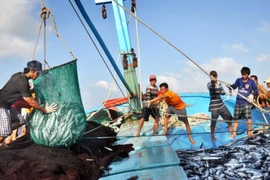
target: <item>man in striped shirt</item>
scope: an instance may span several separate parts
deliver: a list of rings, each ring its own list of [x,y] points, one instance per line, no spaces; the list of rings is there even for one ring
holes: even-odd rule
[[[233,118],[231,114],[226,106],[223,102],[220,95],[225,95],[225,92],[221,84],[217,79],[218,76],[216,71],[212,71],[210,72],[211,82],[208,82],[207,87],[209,91],[210,95],[210,101],[209,110],[211,113],[211,123],[210,127],[211,131],[211,138],[214,142],[216,139],[214,135],[214,134],[216,123],[216,121],[220,115],[224,120],[231,121]],[[232,132],[232,124],[231,122],[227,122],[228,124],[228,128],[229,132]]]
[[[148,121],[150,114],[155,120],[153,130],[153,134],[155,135],[158,128],[160,115],[159,112],[159,110],[156,105],[150,105],[149,107],[145,106],[142,110],[142,117],[140,120],[138,128],[138,133],[137,131],[136,137],[138,137],[139,136],[144,123],[144,121]],[[156,85],[157,79],[155,75],[151,75],[149,78],[150,83],[146,89],[145,100],[148,101],[152,100],[153,99],[158,96],[158,88]]]

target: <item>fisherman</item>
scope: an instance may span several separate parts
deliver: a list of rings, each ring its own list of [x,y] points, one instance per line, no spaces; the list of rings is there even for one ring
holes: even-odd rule
[[[211,113],[211,123],[210,127],[211,131],[211,139],[214,141],[216,141],[214,134],[216,123],[217,118],[218,120],[219,114],[223,119],[231,121],[226,123],[228,124],[228,131],[231,132],[232,132],[232,122],[231,122],[233,118],[230,112],[224,103],[220,96],[220,95],[224,95],[226,94],[223,88],[221,83],[218,81],[217,80],[218,75],[216,71],[211,71],[210,74],[211,82],[208,82],[207,87],[209,91],[210,95],[210,101],[209,110]]]
[[[136,136],[137,137],[139,136],[144,123],[144,121],[148,121],[150,114],[155,120],[153,130],[153,135],[155,135],[157,131],[159,124],[159,119],[160,117],[159,110],[156,105],[150,105],[149,107],[145,106],[143,107],[142,112],[142,116],[139,122],[138,130]],[[158,95],[158,88],[156,84],[157,80],[156,76],[155,75],[151,75],[149,78],[150,83],[147,87],[146,89],[146,93],[144,99],[147,101],[151,100],[157,97]]]
[[[266,101],[268,108],[270,108],[270,91],[268,91],[266,96],[266,98],[267,96]],[[268,79],[263,82],[267,84],[267,88],[269,88],[270,90],[270,76]]]
[[[255,75],[251,75],[250,78],[254,80],[256,84],[258,89],[258,93],[259,101],[261,107],[264,108],[267,106],[267,101],[266,103],[267,95],[268,91],[267,90],[263,85],[258,82],[258,77]]]
[[[257,87],[255,83],[252,79],[249,78],[250,73],[250,69],[248,67],[244,67],[241,69],[241,73],[242,77],[241,78],[237,78],[234,84],[230,85],[231,84],[226,84],[227,87],[235,89],[238,88],[238,93],[234,110],[234,121],[235,119],[234,126],[234,131],[232,135],[229,137],[234,138],[237,134],[238,124],[238,120],[241,118],[245,118],[247,121],[248,134],[248,138],[252,138],[252,117],[251,112],[253,105],[253,100],[255,95],[255,98],[258,94],[258,90]],[[247,99],[242,98],[239,94],[240,94],[246,98]]]
[[[16,109],[22,116],[26,122],[26,124],[22,126],[21,134],[19,135],[20,137],[26,134],[27,132],[27,125],[29,116],[33,109],[26,100],[22,97],[13,104],[12,103],[12,108]],[[14,129],[16,130],[13,130],[12,134],[5,139],[5,143],[8,144],[12,143],[11,142],[16,140],[18,135],[18,128]],[[29,80],[29,84],[31,93],[33,98],[35,99],[35,95],[34,88],[32,81]]]
[[[191,132],[189,123],[187,118],[186,107],[185,109],[186,105],[182,100],[181,97],[169,89],[168,85],[167,83],[163,83],[158,87],[160,87],[161,95],[147,102],[147,103],[151,104],[152,103],[157,104],[161,102],[164,99],[168,106],[164,120],[164,130],[163,135],[166,135],[167,133],[168,121],[172,114],[176,114],[178,116],[178,120],[182,121],[185,124],[189,139],[192,144],[196,144],[191,135]]]
[[[29,79],[35,80],[40,75],[38,74],[43,73],[42,69],[42,65],[39,61],[33,60],[27,63],[27,67],[24,69],[24,73],[20,72],[13,74],[9,80],[0,91],[0,145],[6,146],[5,143],[2,143],[5,137],[9,135],[12,131],[14,129],[24,123],[25,121],[17,110],[11,107],[13,103],[23,97],[29,104],[29,105],[38,110],[45,113],[51,113],[55,111],[57,107],[53,102],[50,106],[47,103],[44,109],[39,103],[32,97],[29,84]]]

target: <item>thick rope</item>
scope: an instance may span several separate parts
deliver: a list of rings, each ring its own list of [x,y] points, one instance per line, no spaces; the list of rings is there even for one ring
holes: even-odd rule
[[[123,6],[115,0],[112,0],[122,8],[132,16],[140,22],[154,33],[170,45],[179,52],[183,55],[188,59],[195,65],[200,69],[207,75],[210,77],[208,73],[202,68],[194,61],[188,56],[183,52],[171,43],[165,38],[162,36],[157,32],[149,26],[136,16],[130,11]]]
[[[196,66],[201,70],[208,76],[210,77],[210,75],[201,67],[194,61],[182,51],[175,46],[153,29],[145,23],[140,19],[137,16],[133,15],[133,13],[127,9],[115,0],[112,0],[132,16],[140,22],[154,33],[170,45],[184,56],[189,60]],[[247,100],[246,97],[243,96],[236,91],[234,89],[230,87],[230,89],[231,89],[237,94],[246,100]],[[261,111],[267,112],[269,111],[264,110],[260,107],[253,103],[251,103]],[[221,82],[225,84],[228,84],[224,82],[219,80]],[[265,120],[267,123],[268,125],[268,122],[265,118]]]
[[[56,26],[53,26],[50,20],[49,22],[51,26],[55,32],[57,36],[61,41],[67,50],[73,58],[74,60],[77,59],[71,50],[62,38],[56,28]]]
[[[96,44],[93,39],[86,27],[82,20],[77,11],[70,0],[69,1],[69,2],[78,18],[85,30],[88,35],[88,36],[92,42],[97,51],[106,67],[108,70],[110,74],[114,79],[114,80],[117,85],[123,96],[124,97],[126,97],[122,89],[116,79],[116,77],[115,79],[111,70],[105,60]]]
[[[120,139],[129,138],[139,138],[135,136],[129,135],[131,136],[96,136],[86,137],[82,137],[82,139],[107,139],[116,138]],[[173,136],[188,135],[188,133],[174,133],[170,134],[162,135],[155,134],[157,135],[143,135],[138,137],[155,137],[165,136],[165,137],[169,136]],[[195,132],[197,133],[191,132],[191,135],[198,135],[209,134],[212,132]],[[261,129],[256,129],[252,130],[249,131],[253,131],[256,130],[260,131],[269,132],[269,130]],[[228,133],[228,131],[219,131],[215,132],[215,134],[224,133]],[[235,132],[241,133],[248,132],[248,130],[245,130],[241,131],[237,131]],[[231,131],[234,132],[236,131]]]
[[[142,89],[142,85],[141,70],[141,61],[140,54],[141,56],[140,49],[139,33],[138,28],[138,23],[137,19],[135,19],[136,33],[137,46],[138,50],[137,56],[138,62],[138,75],[140,84],[139,89],[141,108],[143,106],[142,102],[141,98],[142,100],[142,93],[141,95]],[[137,12],[135,7],[134,10],[135,12],[134,13],[136,17],[138,15],[136,14]]]
[[[46,19],[50,18],[49,17],[50,12],[49,8],[44,7],[44,2],[41,3],[43,3],[42,6],[42,10],[40,14],[40,15],[43,20],[43,24],[44,30],[43,29],[44,35],[44,69],[46,69],[46,65],[48,65],[49,69],[50,67],[48,63],[47,64],[46,55]]]
[[[172,116],[173,115],[177,116],[178,117],[184,117],[198,119],[207,120],[221,122],[229,122],[233,123],[234,122],[238,122],[240,124],[249,124],[254,125],[265,126],[269,127],[270,126],[269,124],[253,123],[241,122],[233,120],[225,120],[215,119],[207,118],[192,116],[178,115],[174,114],[164,113],[164,114]]]

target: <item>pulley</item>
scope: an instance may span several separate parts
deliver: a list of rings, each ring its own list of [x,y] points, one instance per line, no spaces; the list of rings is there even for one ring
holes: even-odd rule
[[[107,17],[106,7],[105,4],[103,4],[102,9],[102,15],[103,19],[106,19]]]
[[[131,10],[134,14],[136,10],[136,1],[134,0],[132,0],[131,5]]]

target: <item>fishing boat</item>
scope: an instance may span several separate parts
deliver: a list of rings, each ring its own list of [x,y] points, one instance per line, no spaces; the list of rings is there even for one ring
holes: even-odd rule
[[[210,175],[208,170],[200,173],[196,175],[196,172],[192,174],[188,168],[180,166],[183,152],[199,152],[206,151],[210,149],[218,149],[225,146],[232,146],[237,142],[242,141],[247,139],[247,129],[245,120],[239,120],[240,125],[235,139],[230,139],[230,134],[227,129],[227,124],[222,121],[218,121],[215,132],[217,141],[212,141],[210,135],[210,115],[208,109],[210,98],[209,93],[181,93],[179,94],[185,103],[188,104],[187,111],[193,137],[197,143],[194,145],[190,143],[183,125],[178,122],[176,117],[171,117],[171,123],[169,127],[169,132],[166,136],[162,136],[162,128],[160,127],[157,135],[152,136],[152,128],[153,120],[145,123],[140,137],[134,137],[138,128],[138,119],[133,115],[139,113],[142,107],[141,100],[141,90],[138,86],[136,71],[137,63],[136,55],[130,43],[127,25],[126,14],[130,15],[147,27],[149,26],[136,16],[136,2],[132,0],[132,12],[125,8],[122,0],[94,0],[97,5],[103,4],[102,8],[103,18],[106,18],[106,4],[112,3],[121,54],[124,73],[124,78],[115,63],[109,51],[91,20],[91,14],[86,12],[80,0],[74,0],[84,19],[94,34],[114,68],[119,78],[127,89],[128,93],[127,97],[105,101],[101,107],[86,111],[89,121],[96,120],[100,123],[114,129],[117,133],[117,141],[114,145],[125,144],[133,144],[134,150],[129,154],[129,158],[117,160],[110,165],[110,170],[101,178],[102,180],[119,179],[201,179],[210,178],[222,174],[213,169]],[[252,126],[254,135],[267,132],[270,116],[268,110],[262,110],[258,105],[254,103],[255,108],[252,111],[253,122]],[[224,102],[232,114],[236,100],[236,95],[223,97]],[[104,118],[104,110],[112,107],[117,111],[122,112],[126,118],[123,121],[123,115],[113,120],[110,116],[110,111],[105,112],[108,118]],[[173,49],[174,48],[182,54],[196,66],[208,75],[207,73],[182,51],[172,45]],[[242,176],[230,173],[222,175],[221,179],[240,178],[245,176]],[[249,172],[250,176],[245,177],[264,178],[268,174],[261,172],[255,175]],[[203,160],[213,160],[221,159],[211,154],[211,157],[204,157]],[[159,109],[162,115],[166,110],[166,104]],[[150,29],[165,41],[167,40],[155,31]],[[199,164],[194,163],[193,169],[200,168]],[[235,173],[241,174],[241,171]]]
[[[208,110],[210,98],[209,93],[202,92],[194,93],[178,93],[187,105],[186,107],[193,137],[196,142],[196,145],[189,142],[186,131],[182,124],[178,121],[176,116],[171,117],[167,136],[162,135],[163,130],[161,124],[156,135],[152,135],[152,131],[153,121],[145,122],[142,131],[141,136],[135,137],[138,127],[138,120],[142,106],[142,102],[141,89],[138,82],[136,69],[139,62],[135,52],[130,42],[126,16],[127,13],[135,19],[147,27],[145,23],[136,16],[136,1],[132,0],[132,11],[127,10],[124,6],[123,0],[95,0],[96,5],[102,5],[102,16],[106,19],[106,5],[112,3],[120,49],[120,56],[122,61],[123,75],[98,31],[91,20],[91,12],[87,12],[80,0],[74,0],[81,14],[79,18],[83,17],[85,21],[95,36],[118,76],[127,91],[127,95],[118,98],[105,100],[102,105],[96,108],[85,110],[87,121],[101,124],[84,133],[84,125],[83,121],[77,121],[86,118],[81,114],[82,107],[76,74],[70,75],[76,70],[76,60],[60,66],[49,69],[49,73],[64,74],[65,78],[62,82],[56,81],[59,79],[53,79],[50,83],[48,88],[55,86],[54,81],[60,87],[62,83],[74,81],[74,89],[70,88],[73,94],[70,91],[62,93],[62,90],[53,93],[55,97],[61,105],[59,108],[63,115],[66,109],[73,109],[75,115],[69,112],[62,117],[69,116],[63,121],[56,122],[54,119],[59,117],[43,120],[38,126],[33,128],[32,137],[36,139],[37,143],[52,147],[60,145],[68,146],[80,138],[83,141],[102,139],[118,139],[113,145],[128,145],[132,144],[134,150],[130,152],[127,158],[116,157],[100,179],[104,180],[115,179],[161,179],[177,179],[181,180],[190,179],[212,179],[216,178],[223,179],[246,179],[244,178],[262,179],[268,176],[269,166],[269,151],[260,149],[265,152],[261,155],[257,153],[247,153],[255,148],[261,148],[258,141],[262,140],[266,142],[266,146],[269,150],[269,135],[259,136],[261,134],[268,132],[268,125],[270,117],[268,110],[263,110],[259,108],[254,108],[252,112],[253,126],[253,135],[259,137],[250,143],[254,143],[249,147],[244,145],[247,139],[247,129],[245,120],[241,120],[237,136],[233,139],[229,138],[230,134],[227,129],[227,124],[222,120],[218,121],[215,132],[217,141],[212,141],[210,135],[210,114]],[[110,127],[118,136],[101,136],[97,137],[83,136],[89,132],[98,131],[103,127]],[[232,114],[234,108],[236,96],[228,96],[223,97],[223,100]],[[243,159],[239,162],[236,157],[227,157],[232,154],[243,155],[235,150],[237,150],[246,152],[250,159]],[[65,104],[67,99],[72,102],[74,96],[76,96],[81,109],[77,109],[76,104]],[[178,48],[174,46],[172,47],[182,54],[197,67],[206,72]],[[166,104],[162,103],[160,111],[163,116],[166,111]],[[67,129],[65,124],[71,124],[76,122],[75,126]],[[60,71],[64,66],[73,70],[71,71]],[[153,32],[164,40],[167,40],[152,29]],[[43,172],[47,168],[40,168],[36,172]],[[54,135],[47,133],[53,128]],[[92,159],[86,159],[87,163],[95,161]],[[45,126],[43,134],[39,131]],[[61,173],[63,169],[59,168],[57,173]],[[90,150],[86,148],[89,154],[93,154]],[[47,79],[51,80],[51,76],[47,75]],[[256,166],[252,169],[253,161]],[[108,147],[107,152],[112,151]],[[54,128],[59,127],[59,131]],[[58,139],[54,138],[59,135]],[[221,161],[227,162],[222,164]],[[263,169],[257,170],[258,167]],[[43,90],[43,86],[39,89]],[[38,114],[34,116],[42,116]],[[80,115],[79,119],[76,115]],[[212,166],[220,166],[215,168]]]

